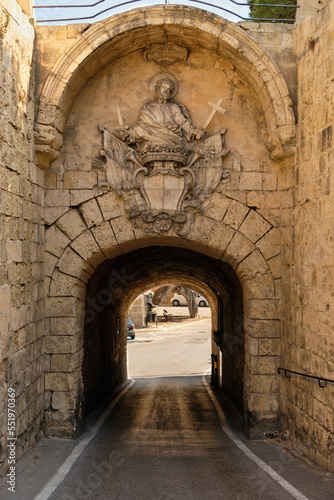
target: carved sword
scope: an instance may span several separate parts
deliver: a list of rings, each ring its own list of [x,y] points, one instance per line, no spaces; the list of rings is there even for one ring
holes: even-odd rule
[[[124,125],[120,110],[118,102],[116,95],[115,96],[116,107],[118,118],[120,128],[121,127],[125,126]]]

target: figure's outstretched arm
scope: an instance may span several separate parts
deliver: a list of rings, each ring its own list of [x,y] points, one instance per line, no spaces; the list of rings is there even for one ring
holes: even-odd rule
[[[195,128],[191,120],[190,115],[187,109],[184,105],[177,105],[177,108],[174,108],[175,118],[177,122],[186,133],[188,141],[192,141],[196,139],[200,139],[204,137],[206,133],[204,129]]]

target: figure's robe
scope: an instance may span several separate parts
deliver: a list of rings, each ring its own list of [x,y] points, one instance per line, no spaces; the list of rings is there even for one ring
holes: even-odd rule
[[[195,128],[189,118],[185,115],[181,106],[175,103],[169,102],[163,104],[153,101],[144,105],[141,112],[138,123],[134,128],[136,142],[146,141],[149,146],[183,146],[183,131],[186,141],[190,141],[194,134]]]

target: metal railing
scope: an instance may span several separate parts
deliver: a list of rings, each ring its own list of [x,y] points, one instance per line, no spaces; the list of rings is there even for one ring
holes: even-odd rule
[[[210,11],[215,10],[221,11],[225,14],[235,16],[238,20],[256,22],[256,21],[275,22],[294,22],[295,18],[287,14],[287,18],[263,18],[245,17],[245,8],[250,9],[250,4],[246,1],[241,2],[234,0],[217,0],[210,2],[203,0],[155,0],[151,1],[143,0],[126,0],[118,3],[117,0],[99,0],[93,3],[88,4],[74,4],[68,5],[62,4],[60,0],[58,4],[46,4],[46,0],[41,0],[44,4],[38,4],[34,2],[35,15],[38,23],[57,23],[87,21],[92,21],[98,17],[113,11],[124,11],[128,6],[139,3],[144,6],[151,5],[186,5],[197,4]],[[73,9],[73,13],[78,9],[91,9],[101,4],[107,3],[112,4],[96,12],[84,16],[62,17],[62,9]],[[252,7],[277,7],[286,9],[287,13],[294,12],[300,7],[297,5],[289,5],[277,3],[273,0],[272,4],[256,3]],[[53,14],[57,9],[60,13],[60,17],[56,18],[52,18]],[[39,18],[39,12],[43,10],[43,14],[49,17]]]
[[[284,372],[285,377],[289,379],[291,378],[291,374],[293,374],[304,377],[317,380],[320,388],[325,388],[328,382],[330,383],[334,383],[334,380],[328,379],[327,378],[310,375],[304,373],[298,372],[284,368],[280,367],[278,369],[278,373]]]

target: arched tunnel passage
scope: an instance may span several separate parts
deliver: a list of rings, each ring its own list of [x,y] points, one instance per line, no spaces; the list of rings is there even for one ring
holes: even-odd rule
[[[241,408],[243,403],[244,379],[244,355],[243,305],[242,288],[236,275],[230,265],[192,250],[174,247],[162,247],[158,246],[139,249],[101,263],[87,285],[84,342],[83,378],[84,388],[84,410],[87,415],[109,393],[127,379],[127,311],[134,298],[147,289],[180,281],[185,285],[202,293],[208,299],[212,312],[213,350],[217,355],[221,349],[222,388]]]

